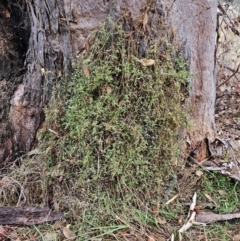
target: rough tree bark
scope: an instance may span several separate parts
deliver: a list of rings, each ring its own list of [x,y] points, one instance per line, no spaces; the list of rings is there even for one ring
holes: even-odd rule
[[[30,31],[28,17],[25,6],[22,6],[21,3],[13,3],[6,1],[0,1],[0,164],[16,159],[16,154],[18,153],[17,144],[13,139],[14,134],[11,122],[9,119],[9,111],[12,97],[17,86],[23,82],[23,73],[25,72],[24,63],[25,55],[28,48],[28,40]]]
[[[26,207],[22,208],[18,207],[0,207],[0,225],[12,224],[17,225],[27,225],[31,226],[47,222],[55,221],[60,219],[63,215],[63,213],[52,212],[51,210],[47,208],[35,207]]]
[[[168,14],[169,19],[177,34],[177,38],[181,40],[183,44],[183,51],[185,58],[189,61],[191,77],[190,81],[189,98],[189,103],[187,104],[190,110],[189,117],[189,122],[190,128],[184,132],[184,137],[185,141],[188,140],[188,150],[198,161],[202,160],[209,156],[209,141],[213,142],[215,138],[215,109],[216,89],[215,66],[215,47],[216,39],[217,17],[217,0],[210,1],[206,0],[184,1],[186,0],[176,0],[170,7]]]
[[[72,0],[30,0],[20,1],[11,0],[5,6],[6,10],[10,11],[20,2],[24,13],[28,15],[30,23],[30,37],[24,65],[27,71],[22,75],[23,81],[17,87],[14,92],[8,100],[11,109],[4,114],[8,117],[8,122],[1,120],[1,133],[4,129],[3,122],[8,123],[9,133],[2,136],[0,147],[0,164],[7,160],[14,159],[13,153],[18,151],[23,154],[29,151],[36,143],[36,133],[44,120],[43,108],[49,101],[52,87],[59,73],[66,74],[71,70],[71,57],[77,56],[90,32],[103,24],[109,15],[112,19],[117,19],[123,10],[130,12],[134,22],[142,14],[141,10],[152,2],[157,10],[149,13],[149,21],[152,21],[152,28],[157,27],[155,21],[160,15],[164,15],[165,20],[174,28],[175,39],[182,44],[182,48],[192,74],[191,78],[188,104],[191,109],[189,120],[191,128],[184,132],[182,139],[187,137],[191,140],[188,152],[194,151],[200,160],[208,155],[206,140],[206,134],[213,142],[214,138],[214,114],[215,92],[214,59],[215,32],[216,26],[217,0],[195,0],[191,1],[181,0],[155,0],[151,1],[141,0],[90,0],[86,1]],[[0,78],[0,87],[8,77]]]

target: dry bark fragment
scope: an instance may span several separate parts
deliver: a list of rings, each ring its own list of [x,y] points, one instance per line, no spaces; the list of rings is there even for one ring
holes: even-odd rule
[[[47,208],[35,207],[26,207],[22,208],[18,207],[0,207],[0,225],[12,224],[17,225],[34,225],[46,222],[55,221],[59,219],[63,216],[63,214],[59,212],[53,212],[49,209]]]
[[[222,221],[230,220],[235,219],[239,219],[240,217],[240,212],[225,214],[217,214],[210,212],[202,212],[196,216],[196,221],[208,224],[213,222]]]

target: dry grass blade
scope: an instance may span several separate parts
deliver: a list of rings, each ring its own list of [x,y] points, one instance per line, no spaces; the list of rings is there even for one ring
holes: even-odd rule
[[[146,26],[148,22],[148,15],[147,11],[146,11],[143,16],[143,26],[144,32],[146,30]]]
[[[178,194],[174,196],[172,198],[166,202],[166,206],[167,205],[174,201],[179,195]]]

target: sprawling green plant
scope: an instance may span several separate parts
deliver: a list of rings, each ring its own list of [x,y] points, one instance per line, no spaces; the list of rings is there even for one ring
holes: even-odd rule
[[[57,137],[48,131],[42,134],[43,141],[48,147],[48,156],[49,166],[53,168],[57,164],[59,168],[65,170],[65,177],[71,185],[70,192],[74,190],[76,196],[86,195],[91,204],[100,212],[107,213],[112,212],[117,213],[116,205],[124,201],[124,205],[130,206],[139,209],[142,201],[151,202],[155,199],[159,200],[164,194],[163,187],[173,173],[171,167],[179,154],[178,135],[185,122],[185,116],[182,106],[182,102],[184,98],[182,87],[186,88],[188,76],[184,62],[170,44],[161,39],[148,49],[144,59],[137,55],[137,45],[133,40],[131,33],[126,33],[120,24],[109,31],[103,28],[92,34],[91,39],[85,46],[84,52],[79,60],[74,62],[74,70],[70,81],[62,81],[58,87],[53,99],[52,108],[46,111],[47,120],[46,122],[47,128],[58,132]],[[165,46],[165,53],[161,55],[159,45]],[[123,206],[118,206],[120,211]]]

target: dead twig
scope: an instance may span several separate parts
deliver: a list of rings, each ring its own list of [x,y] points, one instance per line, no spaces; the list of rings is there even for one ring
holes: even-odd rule
[[[240,218],[240,212],[233,213],[229,214],[217,214],[210,212],[202,212],[196,216],[196,221],[199,222],[208,224],[211,223],[218,221],[223,221],[235,219]]]
[[[234,77],[236,73],[238,73],[240,67],[240,63],[237,68],[229,78],[222,83],[217,86],[217,88],[221,87],[223,85],[227,82],[233,77]]]

